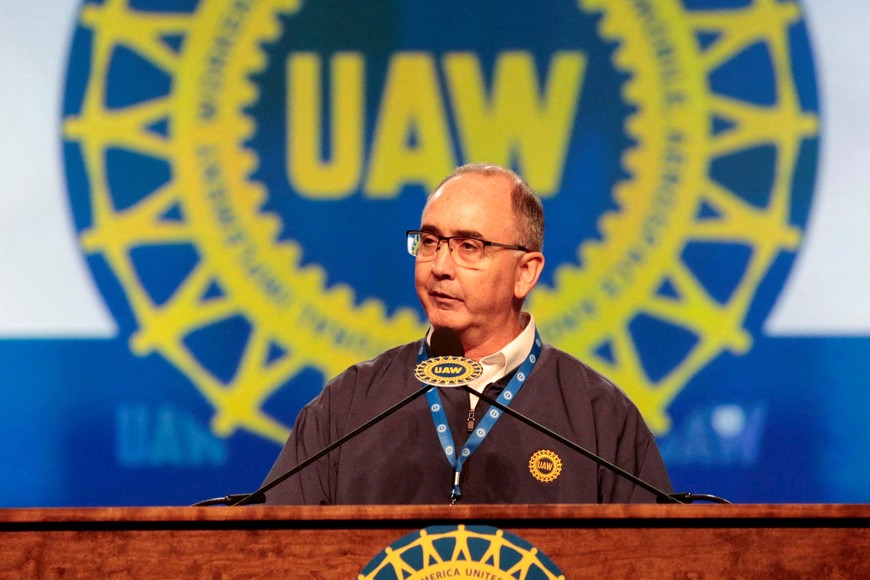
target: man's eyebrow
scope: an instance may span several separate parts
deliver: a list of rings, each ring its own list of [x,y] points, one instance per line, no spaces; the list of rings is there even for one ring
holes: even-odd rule
[[[482,234],[478,231],[470,230],[459,230],[454,233],[454,236],[466,237],[471,238],[482,238]]]
[[[482,239],[482,235],[479,231],[473,230],[456,230],[451,237],[462,237]],[[420,231],[437,235],[443,235],[440,229],[431,225],[421,225]]]

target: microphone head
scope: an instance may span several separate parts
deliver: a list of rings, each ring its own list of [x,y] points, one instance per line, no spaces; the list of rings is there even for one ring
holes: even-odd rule
[[[478,378],[483,373],[483,367],[476,361],[464,358],[464,348],[458,335],[455,331],[447,328],[436,328],[430,338],[430,358],[418,364],[415,369],[415,376],[418,380],[426,385],[443,387],[459,387],[469,384]]]
[[[458,335],[454,330],[445,327],[435,328],[430,339],[430,353],[431,357],[450,356],[464,357],[465,352],[461,341]]]

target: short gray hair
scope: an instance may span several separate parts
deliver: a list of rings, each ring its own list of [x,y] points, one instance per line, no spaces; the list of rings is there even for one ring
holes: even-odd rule
[[[476,174],[486,176],[499,176],[507,178],[514,183],[511,192],[511,202],[518,229],[516,243],[531,251],[542,252],[544,236],[544,217],[542,201],[525,180],[515,172],[499,165],[479,163],[469,163],[459,167],[441,181],[435,191],[439,189],[448,181],[456,177],[466,174]]]

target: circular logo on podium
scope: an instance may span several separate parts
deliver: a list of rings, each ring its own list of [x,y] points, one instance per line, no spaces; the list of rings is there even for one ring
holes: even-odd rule
[[[372,560],[358,576],[359,580],[425,580],[439,578],[445,579],[544,580],[564,579],[564,575],[548,557],[530,544],[515,535],[493,527],[460,525],[456,526],[432,526],[405,536],[385,549]]]

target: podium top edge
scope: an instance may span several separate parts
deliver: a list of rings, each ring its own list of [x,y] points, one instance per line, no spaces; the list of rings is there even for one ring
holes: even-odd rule
[[[666,527],[692,525],[784,526],[791,527],[870,527],[870,504],[703,504],[681,505],[627,504],[592,505],[586,504],[474,504],[470,505],[270,506],[219,507],[179,507],[175,506],[119,507],[0,508],[0,529],[40,526],[90,525],[102,527],[242,527],[344,527],[352,522],[370,527],[424,527],[428,525],[465,523],[493,525],[497,527]]]

